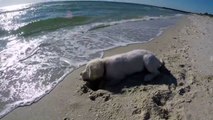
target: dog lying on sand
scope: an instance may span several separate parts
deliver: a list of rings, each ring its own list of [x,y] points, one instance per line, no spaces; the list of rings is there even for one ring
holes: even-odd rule
[[[85,70],[82,71],[80,75],[84,81],[101,84],[99,83],[104,80],[104,83],[107,83],[107,85],[115,85],[119,83],[126,77],[135,73],[141,72],[145,70],[145,69],[150,73],[145,76],[144,81],[150,81],[160,74],[159,69],[164,63],[160,60],[151,52],[147,50],[139,49],[128,52],[104,58],[100,58],[92,60],[87,64]]]

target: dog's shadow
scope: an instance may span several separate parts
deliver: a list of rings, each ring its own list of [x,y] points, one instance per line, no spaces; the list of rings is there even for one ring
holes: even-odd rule
[[[95,91],[99,89],[103,89],[111,92],[115,94],[123,93],[123,89],[125,88],[129,88],[142,85],[146,86],[147,85],[167,85],[169,86],[173,84],[173,85],[177,86],[177,80],[165,66],[164,66],[159,69],[161,73],[159,76],[158,76],[153,80],[149,82],[145,82],[144,79],[145,75],[149,74],[149,72],[147,71],[145,71],[129,76],[121,82],[119,84],[112,86],[106,86],[102,88],[98,88],[98,87],[100,83],[95,82],[95,83],[86,84],[90,89],[95,90]]]

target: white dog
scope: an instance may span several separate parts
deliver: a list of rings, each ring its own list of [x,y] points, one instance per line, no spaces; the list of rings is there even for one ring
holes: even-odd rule
[[[131,75],[135,73],[144,71],[144,69],[148,70],[151,74],[146,75],[144,79],[144,81],[150,81],[160,74],[159,70],[158,70],[163,64],[154,54],[149,51],[140,49],[136,50],[134,50],[129,52],[108,57],[101,59],[95,59],[90,61],[86,66],[85,70],[81,72],[82,79],[86,81],[91,82],[99,81],[104,78],[105,82],[109,85],[114,85],[118,83],[123,79],[129,75]]]

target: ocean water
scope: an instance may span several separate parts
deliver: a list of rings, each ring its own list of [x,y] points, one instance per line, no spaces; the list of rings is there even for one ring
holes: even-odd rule
[[[44,3],[20,5],[0,8],[0,118],[2,117],[12,110],[20,106],[29,105],[37,101],[52,90],[65,76],[80,66],[81,66],[93,58],[102,57],[104,50],[135,43],[141,43],[146,42],[159,35],[166,29],[176,23],[184,14],[179,11],[170,10],[157,7],[133,4],[106,2],[47,2],[49,3]]]

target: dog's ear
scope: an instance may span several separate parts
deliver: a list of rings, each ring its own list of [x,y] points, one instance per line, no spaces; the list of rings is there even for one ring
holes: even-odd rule
[[[103,63],[101,60],[97,60],[97,61],[93,63],[93,64],[89,66],[88,74],[90,79],[93,80],[99,79],[102,75],[103,73],[102,74],[103,68],[102,69],[103,65],[102,67]]]
[[[97,79],[97,76],[95,70],[96,70],[96,66],[91,66],[93,65],[89,66],[88,73],[89,79],[93,81]]]

